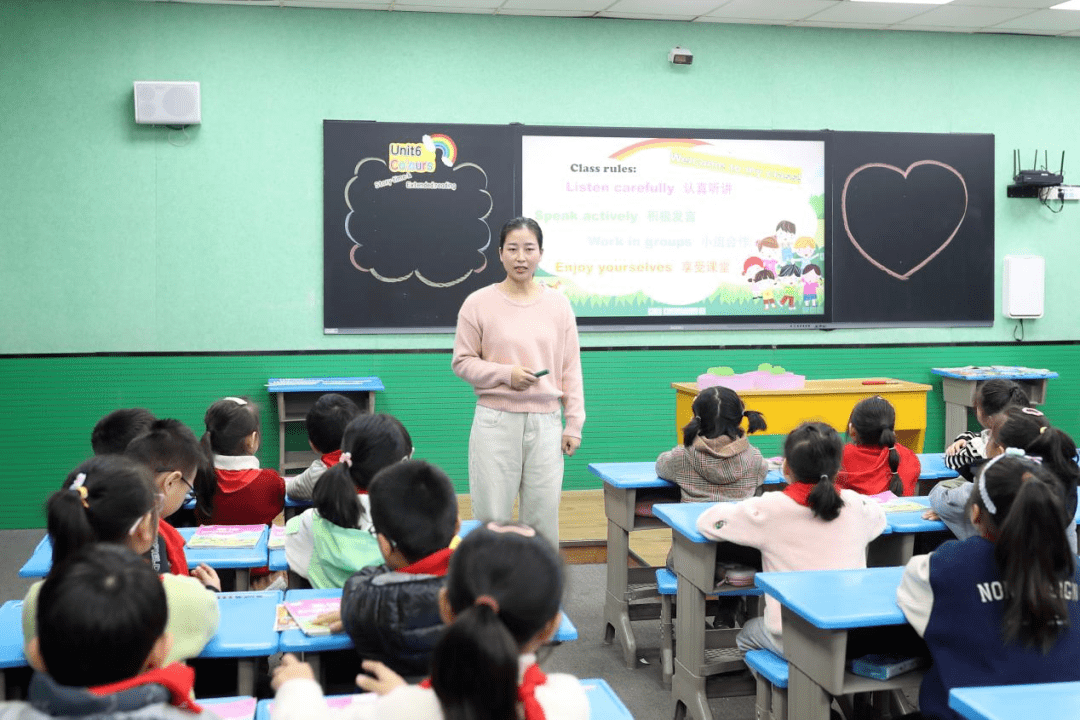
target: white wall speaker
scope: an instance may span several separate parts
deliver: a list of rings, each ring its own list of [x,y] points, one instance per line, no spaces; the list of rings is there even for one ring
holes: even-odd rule
[[[137,124],[174,125],[201,124],[200,82],[187,81],[134,81],[135,120]]]
[[[1043,317],[1044,312],[1044,286],[1045,266],[1043,257],[1026,255],[1010,255],[1004,257],[1003,290],[1003,310],[1006,317],[1019,319]]]

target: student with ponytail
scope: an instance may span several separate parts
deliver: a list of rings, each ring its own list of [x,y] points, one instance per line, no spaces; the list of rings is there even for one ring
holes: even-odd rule
[[[165,498],[155,492],[153,473],[150,468],[127,457],[104,454],[87,460],[70,473],[60,490],[52,494],[47,502],[47,531],[53,546],[53,556],[50,576],[58,572],[82,549],[96,543],[108,543],[126,546],[139,555],[145,555],[156,542],[160,505]],[[173,645],[167,656],[168,663],[197,656],[218,628],[218,607],[215,593],[204,587],[205,577],[197,567],[190,576],[166,574],[161,577],[168,605],[168,632],[172,635]],[[24,600],[22,618],[25,643],[36,636],[36,607],[42,582],[32,585]]]
[[[784,492],[771,492],[736,503],[719,503],[705,511],[698,519],[697,529],[709,539],[740,544],[760,549],[764,571],[792,571],[866,568],[866,546],[885,529],[885,515],[879,503],[851,490],[840,490],[835,486],[844,445],[834,429],[821,422],[807,422],[796,428],[785,439],[783,472],[788,484]],[[740,649],[765,648],[783,655],[780,605],[773,597],[766,596],[764,617],[748,620],[736,639]]]
[[[1049,421],[1041,411],[1030,407],[1012,407],[994,417],[986,453],[991,458],[1000,455],[1007,446],[1021,450],[1029,457],[1037,458],[1051,474],[1059,491],[1064,514],[1061,523],[1066,529],[1067,540],[1075,554],[1077,548],[1074,518],[1077,507],[1077,486],[1080,479],[1080,467],[1077,463],[1077,448],[1071,437],[1060,429],[1052,427]],[[940,483],[930,493],[931,508],[935,516],[943,521],[960,540],[979,534],[978,530],[970,520],[967,508],[974,488],[974,483],[964,482],[957,484]]]
[[[921,470],[919,459],[912,451],[898,443],[895,433],[895,410],[889,401],[880,396],[874,396],[862,400],[855,405],[849,418],[847,433],[852,442],[844,447],[842,464],[837,485],[842,489],[851,489],[866,495],[874,495],[889,490],[897,496],[910,496],[916,494],[916,487]]]
[[[656,461],[657,476],[679,484],[682,502],[738,500],[751,496],[764,479],[769,469],[760,451],[749,443],[740,424],[745,417],[750,433],[767,429],[764,417],[756,411],[746,410],[741,399],[734,390],[721,386],[714,386],[701,391],[692,404],[693,418],[683,429],[683,444],[661,454]]]
[[[1063,507],[1058,482],[1045,463],[1040,464],[1024,456],[1023,451],[1010,448],[984,465],[969,504],[970,519],[979,533],[961,541],[949,541],[930,554],[915,556],[908,562],[896,598],[910,625],[924,638],[934,662],[922,682],[919,705],[921,717],[959,720],[960,716],[948,707],[948,694],[953,687],[1080,681],[1080,628],[1072,621],[1078,617],[1080,574],[1062,528]]]
[[[204,476],[197,481],[195,489],[198,500],[196,510],[202,524],[270,524],[283,509],[285,494],[285,481],[274,469],[261,469],[256,453],[260,445],[260,424],[258,407],[243,397],[227,397],[213,403],[207,410],[204,417],[206,431],[201,440],[207,456],[212,461],[213,471],[207,483]]]
[[[991,379],[979,384],[974,403],[976,418],[984,430],[977,434],[967,431],[960,433],[952,444],[946,448],[944,461],[946,466],[957,471],[968,480],[973,480],[978,467],[989,458],[986,449],[991,437],[991,428],[997,415],[1013,407],[1031,407],[1030,402],[1022,387],[1014,381],[1005,379]]]
[[[273,684],[277,691],[275,720],[294,720],[305,718],[452,720],[586,720],[589,716],[589,702],[577,678],[564,674],[545,674],[536,663],[536,651],[548,641],[558,627],[564,580],[561,559],[552,546],[528,526],[490,523],[468,534],[451,557],[446,586],[440,594],[440,611],[448,628],[434,649],[430,679],[414,687],[377,661],[365,661],[362,668],[371,675],[358,675],[357,682],[362,689],[382,695],[375,703],[338,710],[328,710],[309,667],[287,654],[275,672]]]
[[[362,568],[380,564],[383,559],[374,533],[367,490],[372,478],[384,468],[410,458],[413,450],[411,438],[399,420],[387,414],[360,414],[345,427],[341,442],[342,452],[340,461],[324,473],[314,486],[313,507],[290,519],[286,525],[285,553],[290,570],[308,580],[314,588],[341,588],[351,575]]]

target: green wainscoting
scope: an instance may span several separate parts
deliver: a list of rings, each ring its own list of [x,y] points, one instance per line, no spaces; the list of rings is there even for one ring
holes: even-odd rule
[[[387,352],[383,353],[78,356],[0,357],[0,393],[5,411],[0,418],[0,453],[5,471],[0,490],[0,528],[43,527],[43,502],[70,470],[90,453],[89,436],[94,422],[115,408],[144,406],[163,417],[177,417],[202,434],[202,414],[211,401],[226,395],[247,395],[261,404],[265,441],[258,455],[265,466],[277,466],[276,410],[264,386],[269,376],[372,375],[382,378],[387,390],[377,396],[376,409],[397,415],[412,433],[418,456],[443,466],[461,492],[467,489],[467,441],[473,406],[472,390],[450,372],[450,352]],[[942,450],[943,412],[939,379],[928,371],[931,367],[970,364],[1016,364],[1051,368],[1063,376],[1050,382],[1045,412],[1059,425],[1075,436],[1080,430],[1080,382],[1071,370],[1080,360],[1080,345],[1056,343],[952,346],[860,346],[705,349],[588,349],[583,354],[588,419],[582,449],[566,464],[566,489],[598,488],[600,483],[586,470],[589,462],[650,459],[675,444],[673,381],[692,380],[707,367],[726,364],[742,372],[766,361],[813,378],[888,376],[933,385],[928,404],[927,452]],[[778,454],[780,438],[766,437],[753,440],[767,456]]]

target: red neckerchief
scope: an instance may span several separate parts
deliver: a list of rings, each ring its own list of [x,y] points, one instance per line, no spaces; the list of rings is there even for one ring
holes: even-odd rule
[[[786,485],[783,493],[802,506],[809,507],[808,496],[816,486],[816,483],[793,482]]]
[[[544,710],[535,696],[536,687],[546,684],[547,676],[536,664],[532,664],[524,672],[522,681],[518,688],[518,700],[523,704],[525,720],[546,720]]]
[[[525,720],[546,720],[546,716],[542,707],[534,695],[537,687],[546,684],[547,676],[536,664],[532,664],[525,670],[522,680],[518,688],[518,701],[523,705]],[[420,682],[420,687],[427,689],[432,687],[430,677]]]
[[[339,449],[332,452],[322,455],[321,459],[328,469],[336,465],[339,461],[343,450]]]
[[[445,548],[421,559],[414,563],[399,569],[398,572],[413,574],[425,574],[445,577],[447,573],[449,558],[453,551],[449,548]]]
[[[87,688],[92,695],[103,696],[113,694],[136,687],[151,684],[161,685],[170,692],[170,705],[195,713],[202,713],[202,708],[193,701],[191,697],[195,676],[194,670],[180,663],[174,663],[169,666],[148,671],[132,678],[109,684]]]

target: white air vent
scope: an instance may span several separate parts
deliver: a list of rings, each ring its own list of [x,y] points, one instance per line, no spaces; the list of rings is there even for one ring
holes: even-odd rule
[[[135,121],[139,124],[176,125],[201,124],[200,82],[142,81],[134,81]]]

